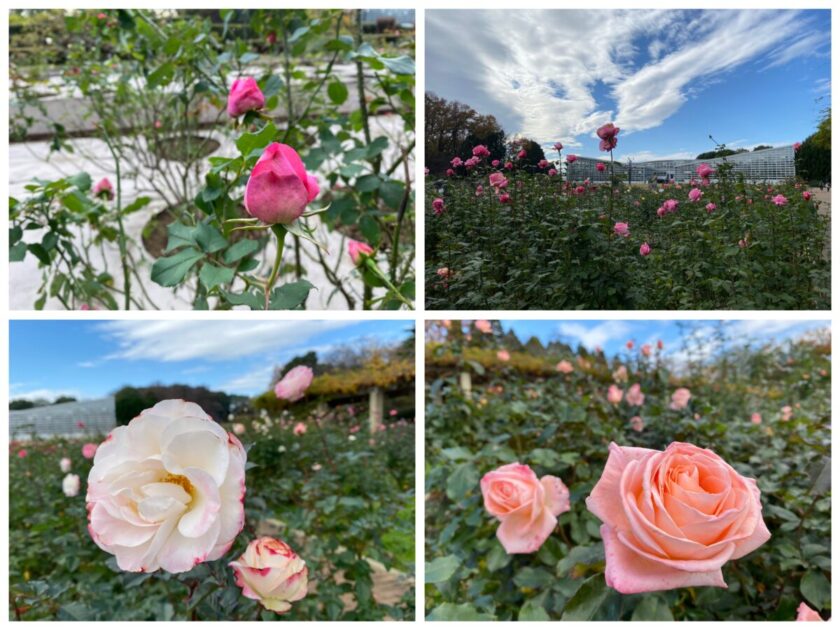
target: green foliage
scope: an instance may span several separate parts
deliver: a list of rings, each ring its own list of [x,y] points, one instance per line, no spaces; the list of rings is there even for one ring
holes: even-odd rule
[[[689,362],[678,371],[655,350],[649,357],[637,351],[610,358],[558,346],[531,360],[548,364],[568,360],[574,368],[570,374],[540,372],[523,360],[488,362],[481,372],[473,371],[474,353],[507,348],[509,341],[501,329],[470,342],[459,335],[459,324],[452,322],[447,341],[428,344],[426,439],[426,608],[428,619],[569,620],[794,620],[798,604],[804,600],[826,618],[830,616],[831,537],[830,456],[830,340],[826,332],[781,345],[755,347],[731,339],[727,351],[695,361],[688,345]],[[762,493],[763,517],[773,537],[755,552],[722,567],[728,589],[690,588],[625,596],[605,585],[605,560],[599,520],[586,509],[584,501],[601,475],[611,440],[621,445],[660,449],[677,440],[712,449],[745,476],[755,478]],[[502,465],[518,461],[531,467],[539,477],[548,474],[560,477],[570,490],[571,511],[559,515],[557,528],[536,554],[507,555],[495,537],[498,522],[484,510],[479,477]],[[622,364],[630,377],[618,387],[639,383],[646,398],[641,408],[607,402],[606,393]],[[693,395],[687,409],[670,409],[671,394],[679,387],[688,387]],[[459,371],[472,372],[472,394],[468,397],[460,388]],[[644,421],[643,431],[634,431],[630,419],[638,414]],[[751,423],[752,413],[762,413],[762,424]],[[785,422],[781,408],[791,406],[791,418]]]
[[[242,595],[227,564],[241,554],[256,535],[271,535],[285,540],[308,563],[310,584],[308,595],[283,616],[284,621],[413,619],[414,589],[410,584],[414,569],[414,425],[403,421],[375,434],[349,432],[357,420],[341,412],[326,419],[285,414],[281,417],[235,418],[247,426],[242,440],[248,452],[245,528],[226,556],[179,575],[119,572],[112,558],[94,544],[86,530],[85,483],[91,464],[81,456],[82,442],[99,441],[102,436],[87,436],[82,440],[55,439],[26,443],[26,458],[10,457],[10,484],[22,490],[11,497],[9,531],[10,585],[10,618],[26,620],[277,620],[281,619]],[[389,598],[378,602],[373,586],[374,572],[397,571],[406,590],[401,598],[392,593]],[[83,487],[78,497],[67,497],[62,493],[59,460],[67,455],[73,462],[73,472],[82,478]],[[297,437],[290,429],[297,421],[304,422],[309,431]]]
[[[670,185],[661,190],[616,185],[614,204],[610,204],[610,185],[579,186],[542,174],[529,174],[519,169],[505,172],[510,203],[502,204],[488,182],[485,166],[466,177],[449,178],[442,186],[427,180],[426,237],[426,306],[431,309],[643,309],[827,309],[830,303],[829,218],[813,200],[805,201],[801,183],[789,182],[772,186],[734,181],[721,166],[719,180],[704,188],[700,202],[688,201],[689,185]],[[679,201],[678,211],[659,217],[656,210],[669,198]],[[630,236],[622,239],[613,232],[615,222],[628,222]],[[443,213],[436,216],[431,203],[439,196],[446,204]],[[780,194],[787,198],[786,206],[776,206],[770,198]],[[646,242],[652,250],[649,256],[640,255],[640,246]],[[705,206],[710,202],[717,207],[710,213]]]
[[[179,399],[188,400],[196,403],[209,415],[217,421],[222,421],[227,419],[230,407],[230,395],[220,391],[211,391],[206,388],[175,384],[176,385],[155,385],[139,388],[127,386],[122,388],[115,393],[115,413],[118,426],[127,424],[144,410],[150,408],[160,401],[171,399]]]

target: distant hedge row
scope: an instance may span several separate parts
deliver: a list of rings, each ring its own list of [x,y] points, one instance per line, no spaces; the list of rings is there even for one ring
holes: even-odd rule
[[[177,385],[156,385],[139,388],[125,386],[115,393],[116,420],[118,425],[125,425],[142,412],[163,400],[172,399],[181,399],[188,400],[197,404],[216,421],[226,421],[230,412],[230,396],[223,392],[215,392],[203,387],[195,387]]]

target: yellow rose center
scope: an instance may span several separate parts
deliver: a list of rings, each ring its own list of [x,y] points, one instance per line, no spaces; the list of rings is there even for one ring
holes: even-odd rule
[[[161,481],[161,483],[170,483],[182,487],[187,494],[189,494],[192,500],[195,496],[195,489],[187,477],[169,473]]]

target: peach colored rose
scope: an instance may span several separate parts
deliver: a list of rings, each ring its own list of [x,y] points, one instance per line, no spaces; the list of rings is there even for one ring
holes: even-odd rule
[[[496,535],[508,554],[533,553],[539,549],[557,525],[557,516],[570,509],[569,491],[559,478],[547,475],[539,479],[529,466],[516,463],[501,467],[484,475],[480,483],[486,510],[501,521]]]
[[[607,395],[608,402],[612,404],[619,404],[623,397],[623,390],[615,385],[610,385]]]
[[[824,621],[821,617],[818,612],[811,608],[803,601],[800,604],[797,610],[797,614],[796,621]]]
[[[629,405],[634,406],[640,406],[644,404],[645,396],[641,391],[640,384],[636,383],[629,388],[626,395],[626,400]]]
[[[560,372],[566,374],[573,372],[574,368],[570,362],[566,360],[562,360],[557,364],[556,369]]]
[[[510,360],[510,355],[508,351],[504,350],[501,350],[497,352],[497,358],[501,361],[506,362]]]
[[[713,452],[687,443],[674,442],[663,451],[610,444],[608,460],[601,477],[586,501],[587,508],[604,523],[600,530],[604,543],[606,562],[605,578],[607,585],[624,594],[630,594],[694,586],[726,587],[721,568],[727,561],[739,558],[755,550],[771,537],[762,518],[760,492],[754,480],[742,476]]]
[[[620,383],[627,382],[628,378],[628,373],[626,367],[622,365],[614,371],[612,376],[615,381]]]
[[[257,600],[266,608],[280,614],[287,612],[291,609],[291,603],[301,599],[307,595],[308,572],[305,562],[284,542],[268,537],[262,537],[251,541],[242,556],[228,565],[233,568],[237,583],[246,598]]]
[[[672,395],[672,399],[669,407],[673,410],[681,410],[686,408],[691,397],[691,393],[689,389],[685,388],[678,388]]]

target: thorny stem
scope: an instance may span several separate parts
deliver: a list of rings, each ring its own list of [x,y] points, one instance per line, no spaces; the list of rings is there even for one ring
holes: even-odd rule
[[[391,282],[379,268],[371,257],[366,257],[364,262],[365,266],[377,276],[395,296],[399,301],[406,305],[409,309],[413,309],[414,307],[411,301],[404,297],[401,293]]]

